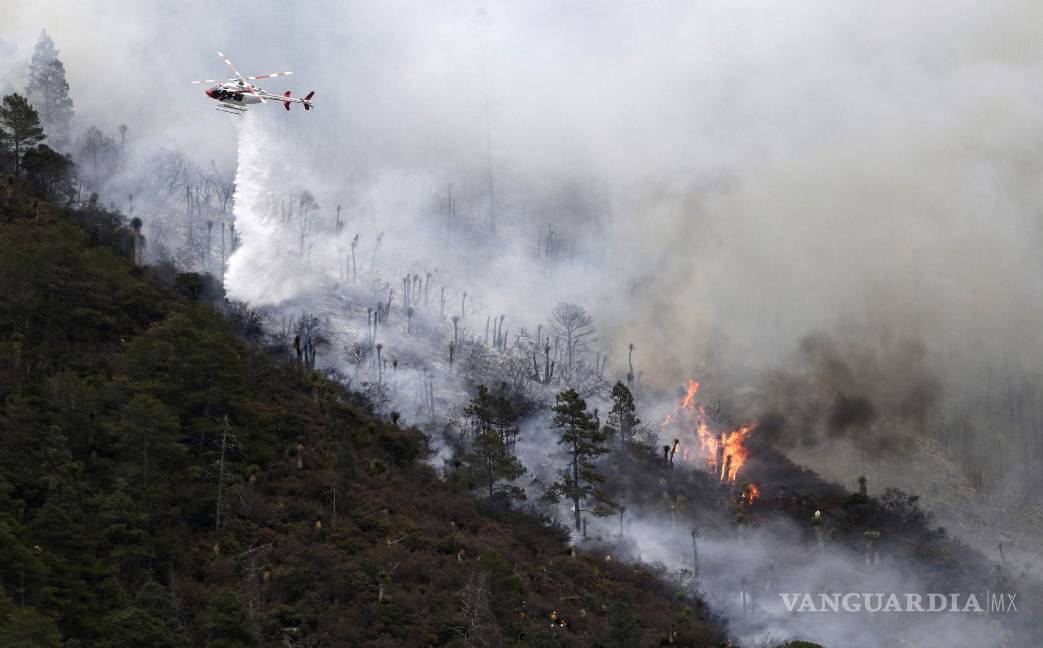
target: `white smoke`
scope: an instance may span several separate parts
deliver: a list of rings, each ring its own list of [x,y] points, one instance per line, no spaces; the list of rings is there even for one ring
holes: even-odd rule
[[[275,202],[294,186],[295,173],[294,166],[284,150],[273,143],[260,115],[247,112],[238,131],[238,161],[235,184],[234,205],[235,226],[239,239],[239,246],[229,259],[225,280],[226,291],[230,298],[258,307],[280,304],[297,296],[314,291],[317,287],[318,279],[309,265],[285,234],[287,224],[280,222],[279,205]]]
[[[886,645],[906,645],[921,648],[998,645],[1011,638],[1003,624],[988,621],[985,615],[965,613],[819,612],[794,613],[785,607],[781,593],[811,593],[817,606],[820,593],[897,594],[903,602],[906,594],[927,594],[927,589],[915,566],[886,553],[879,565],[867,566],[861,552],[849,551],[827,541],[821,545],[802,537],[802,531],[790,520],[780,517],[760,517],[755,525],[728,530],[725,521],[714,517],[697,523],[699,590],[714,610],[728,617],[730,630],[742,645],[764,645],[759,642],[771,637],[773,647],[788,639],[801,639],[829,647],[870,648]],[[664,565],[669,572],[692,568],[694,559],[690,530],[682,523],[653,513],[638,511],[625,527],[628,538],[643,562]],[[615,534],[614,523],[608,521],[592,526],[591,532],[610,538]],[[988,584],[982,582],[976,594],[980,598]]]

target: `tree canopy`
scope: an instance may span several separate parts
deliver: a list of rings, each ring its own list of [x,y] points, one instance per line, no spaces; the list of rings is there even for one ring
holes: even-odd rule
[[[470,481],[481,485],[490,499],[499,494],[515,499],[525,499],[524,490],[510,483],[525,475],[526,469],[511,450],[517,430],[510,404],[502,390],[498,395],[491,394],[486,386],[479,385],[476,396],[465,407],[465,415],[471,423],[471,435],[469,446],[463,457],[464,468]]]
[[[607,436],[600,427],[596,416],[588,411],[585,400],[573,389],[568,389],[556,395],[552,427],[562,432],[558,443],[566,447],[568,462],[562,471],[561,478],[550,485],[545,495],[549,500],[568,499],[573,503],[574,524],[576,531],[582,530],[582,512],[587,511],[599,516],[611,514],[614,504],[602,487],[606,478],[598,469],[595,463],[596,458],[609,452],[606,442]]]
[[[54,146],[63,150],[68,141],[73,115],[73,102],[69,94],[69,85],[66,79],[65,69],[51,38],[44,29],[39,38],[29,66],[26,93],[28,100],[32,102],[39,112],[41,120],[49,135],[50,140]]]
[[[45,139],[45,134],[37,112],[24,96],[14,93],[3,97],[0,107],[0,131],[4,132],[0,141],[4,142],[7,149],[13,153],[13,171],[17,176],[22,168],[23,157],[31,148]]]

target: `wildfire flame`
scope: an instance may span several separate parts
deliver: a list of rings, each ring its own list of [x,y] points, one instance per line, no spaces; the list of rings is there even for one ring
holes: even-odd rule
[[[686,386],[686,392],[662,422],[661,429],[666,434],[672,430],[681,443],[680,455],[685,462],[700,464],[718,477],[720,481],[734,484],[739,473],[748,458],[749,451],[745,444],[746,439],[753,429],[753,425],[740,427],[730,431],[715,431],[709,426],[704,408],[695,401],[700,385],[697,380],[688,380]],[[751,501],[757,494],[756,487],[753,486]]]
[[[759,497],[760,493],[759,489],[755,484],[749,483],[744,489],[743,493],[744,499],[746,504],[751,504]]]

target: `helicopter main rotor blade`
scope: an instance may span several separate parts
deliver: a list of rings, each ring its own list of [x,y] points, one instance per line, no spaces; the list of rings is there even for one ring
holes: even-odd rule
[[[289,71],[284,72],[279,72],[262,75],[252,76],[248,76],[244,78],[254,80],[262,79],[279,77],[292,75],[293,73]]]
[[[227,57],[222,52],[218,51],[217,53],[236,76],[238,80],[244,80],[241,74],[235,67]]]
[[[243,77],[243,79],[250,80],[254,80],[279,77],[292,75],[292,72],[281,72],[279,73],[274,73],[266,75],[251,76]],[[190,82],[193,84],[210,83],[222,83],[240,81],[240,78],[229,78],[227,79],[215,79],[194,81]]]
[[[253,80],[278,77],[291,75],[293,72],[286,72],[282,73],[275,73],[267,75],[251,76],[243,77],[247,80]],[[242,79],[236,78],[230,78],[226,79],[215,79],[194,81],[190,82],[193,84],[210,83],[222,83],[239,81]]]
[[[233,72],[239,81],[244,85],[246,90],[247,90],[259,98],[262,103],[267,103],[266,101],[250,84],[246,83],[246,80],[230,61],[222,52],[218,51],[218,54]]]

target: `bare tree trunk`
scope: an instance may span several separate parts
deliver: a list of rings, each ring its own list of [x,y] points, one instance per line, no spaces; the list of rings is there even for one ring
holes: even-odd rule
[[[351,247],[352,280],[357,282],[356,248],[357,249],[359,235],[357,233],[352,242]]]
[[[573,454],[573,486],[574,492],[573,496],[574,510],[575,528],[577,532],[581,531],[581,515],[579,489],[578,448],[578,434],[574,434],[572,454]]]
[[[626,375],[628,389],[632,390],[632,385],[634,378],[634,370],[632,358],[633,358],[634,344],[630,342],[629,347],[628,362],[629,370],[627,376]]]

